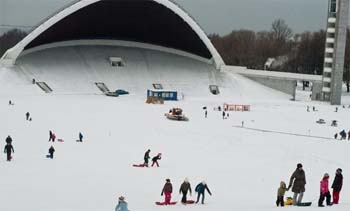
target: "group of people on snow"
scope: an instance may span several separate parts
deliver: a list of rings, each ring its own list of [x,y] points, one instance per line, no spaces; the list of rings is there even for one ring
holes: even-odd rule
[[[350,141],[350,129],[347,133],[345,130],[343,130],[339,132],[340,138],[340,140],[346,140],[346,139]],[[335,139],[339,138],[338,137],[338,133],[335,133],[334,138]]]
[[[287,187],[285,182],[283,181],[280,182],[280,187],[278,188],[277,195],[276,206],[284,206],[284,196],[285,192],[290,190],[291,187],[294,194],[292,200],[292,205],[296,206],[301,204],[305,190],[306,180],[305,173],[302,164],[298,163],[296,169],[291,176],[288,187]],[[324,207],[323,203],[326,198],[327,207],[339,203],[339,197],[341,189],[342,189],[343,181],[342,169],[338,168],[336,171],[334,180],[331,187],[333,190],[333,199],[331,203],[331,195],[329,189],[329,174],[327,173],[324,174],[322,179],[320,182],[320,194],[318,202],[318,207]]]
[[[184,204],[188,204],[187,195],[189,192],[191,196],[192,195],[192,191],[190,182],[189,182],[188,178],[185,178],[185,179],[181,185],[179,190],[179,194],[182,194],[182,197],[181,202]],[[170,181],[170,179],[166,179],[166,182],[163,187],[161,194],[161,196],[165,196],[164,200],[164,204],[166,205],[170,205],[171,203],[171,195],[173,191],[173,187]],[[196,185],[195,192],[197,192],[197,199],[195,203],[198,203],[201,197],[201,203],[204,204],[205,195],[205,191],[206,189],[211,196],[211,193],[205,181],[201,181],[197,186]]]
[[[144,162],[143,166],[148,167],[149,167],[148,164],[149,163],[150,155],[151,150],[149,149],[145,152],[144,157]],[[156,163],[157,167],[159,167],[159,165],[158,160],[162,160],[161,159],[162,154],[160,153],[157,154],[157,155],[152,158],[152,166],[151,164],[152,168]]]

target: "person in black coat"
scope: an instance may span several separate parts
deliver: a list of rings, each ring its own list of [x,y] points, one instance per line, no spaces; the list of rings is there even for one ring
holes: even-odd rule
[[[7,143],[4,149],[4,153],[7,153],[7,161],[11,161],[11,157],[12,159],[11,155],[12,151],[14,154],[14,149],[12,145],[9,143]]]
[[[49,158],[53,159],[54,154],[55,150],[53,146],[52,145],[49,149]]]
[[[144,166],[148,167],[148,162],[150,158],[150,155],[149,154],[151,150],[149,149],[145,152],[144,157]]]
[[[5,141],[7,144],[12,144],[12,137],[11,139],[10,135],[8,135]]]
[[[333,190],[333,204],[338,204],[339,202],[339,195],[342,188],[343,183],[343,179],[342,170],[343,169],[339,168],[336,170],[336,174],[333,183],[331,187]]]

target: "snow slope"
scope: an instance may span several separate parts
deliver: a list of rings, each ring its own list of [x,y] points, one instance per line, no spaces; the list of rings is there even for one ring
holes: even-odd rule
[[[333,134],[343,129],[350,130],[350,109],[340,108],[338,113],[334,113],[335,107],[321,102],[290,101],[288,96],[257,84],[240,76],[221,72],[218,77],[221,87],[221,95],[215,97],[208,92],[207,83],[211,78],[207,72],[198,73],[186,72],[179,74],[182,82],[186,82],[183,87],[175,82],[173,86],[183,90],[186,99],[175,102],[167,102],[163,105],[149,105],[145,103],[145,87],[137,91],[137,86],[128,88],[135,90],[131,95],[112,98],[99,94],[96,86],[90,89],[82,85],[75,89],[71,85],[75,80],[79,82],[92,81],[101,76],[110,84],[112,79],[108,80],[108,74],[94,76],[92,70],[85,74],[69,74],[64,77],[58,70],[41,74],[30,68],[25,73],[2,68],[0,72],[0,137],[12,136],[15,150],[14,161],[7,163],[4,154],[0,160],[1,179],[0,184],[0,211],[34,210],[39,211],[78,211],[114,210],[119,195],[124,195],[129,204],[129,210],[136,211],[171,210],[175,211],[186,210],[196,211],[229,210],[263,211],[275,209],[276,192],[281,180],[288,181],[298,162],[303,163],[306,174],[307,184],[304,199],[314,203],[308,210],[319,210],[316,205],[319,194],[319,182],[325,172],[330,173],[332,182],[335,170],[339,167],[343,168],[344,185],[340,200],[335,210],[350,210],[349,198],[350,188],[348,184],[350,142],[332,140]],[[189,178],[193,189],[200,181],[206,180],[213,196],[206,195],[206,205],[178,205],[170,207],[156,207],[153,202],[163,200],[160,194],[166,178],[170,178],[174,187],[173,200],[179,201],[178,189],[185,177]],[[220,112],[214,111],[212,107],[220,105],[224,102],[238,104],[250,104],[252,110],[248,112],[230,112],[230,118],[223,120]],[[143,162],[143,154],[149,147],[152,156],[162,151],[163,157],[158,168],[132,168],[131,164]],[[179,122],[167,120],[163,115],[174,106],[181,107],[189,118],[190,122]],[[52,161],[45,158],[49,147],[48,138],[48,130],[53,130],[59,138],[65,139],[64,143],[53,143],[56,150],[55,157]],[[45,94],[37,86],[30,84],[31,74],[45,79],[54,89],[53,94]],[[135,77],[137,81],[141,83],[138,73],[129,72],[123,83],[127,86],[126,79]],[[159,81],[167,80],[172,73],[160,74],[156,71]],[[79,130],[84,134],[84,143],[76,143]],[[318,112],[306,112],[306,105],[316,106]],[[339,126],[335,128],[329,125],[332,119],[339,120]],[[25,114],[29,110],[34,121],[25,121]],[[327,124],[321,125],[314,123],[320,118],[326,119]],[[203,106],[209,107],[208,118],[204,118]],[[14,100],[15,106],[7,106],[9,99]],[[286,209],[299,209],[294,206]],[[85,90],[79,93],[77,88]],[[244,128],[240,127],[244,120]],[[142,86],[147,86],[148,80]],[[292,195],[289,191],[286,196]]]

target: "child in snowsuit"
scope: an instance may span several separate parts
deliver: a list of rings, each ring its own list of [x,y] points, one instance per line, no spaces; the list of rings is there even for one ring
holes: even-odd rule
[[[182,193],[183,195],[181,201],[184,204],[188,203],[187,202],[187,194],[189,190],[191,196],[192,194],[191,186],[188,179],[189,178],[185,178],[184,182],[181,184],[179,192],[180,194]]]
[[[52,145],[49,149],[49,158],[53,159],[54,154],[55,150],[53,146]]]
[[[320,183],[320,197],[318,202],[318,206],[320,207],[324,207],[323,202],[326,197],[326,202],[327,206],[331,206],[331,197],[328,186],[329,183],[328,182],[329,177],[328,173],[325,173],[323,178]]]
[[[123,196],[120,196],[118,199],[118,203],[115,209],[115,211],[129,211],[128,209],[128,205]]]
[[[165,205],[169,205],[171,201],[172,185],[170,182],[170,179],[166,179],[166,182],[162,190],[161,195],[162,197],[164,193],[165,196]]]
[[[7,161],[11,161],[12,158],[11,153],[14,153],[14,149],[12,145],[9,143],[7,143],[4,149],[4,153],[7,153]]]
[[[149,148],[145,153],[144,156],[144,166],[148,167],[148,161],[150,158],[150,154],[149,156],[150,150]]]
[[[162,159],[161,158],[161,155],[163,154],[159,153],[158,154],[158,155],[152,158],[152,166],[153,168],[154,164],[158,165],[156,166],[159,167],[158,160]]]
[[[342,188],[343,183],[343,179],[342,170],[343,169],[339,168],[336,170],[336,174],[333,183],[331,187],[333,190],[333,204],[338,204],[339,202],[339,195]]]
[[[282,206],[283,208],[284,204],[284,195],[287,189],[286,185],[287,184],[283,181],[280,182],[280,187],[278,189],[277,194],[277,198],[276,205],[278,206]]]
[[[201,203],[204,204],[205,194],[205,190],[207,190],[210,195],[212,195],[205,181],[203,181],[197,185],[195,189],[195,191],[196,191],[198,195],[197,194],[197,199],[196,203],[198,203],[201,195],[202,195],[202,199]]]

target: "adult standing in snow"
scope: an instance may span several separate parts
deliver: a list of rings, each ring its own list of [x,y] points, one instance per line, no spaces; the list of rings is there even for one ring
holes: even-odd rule
[[[54,142],[53,137],[53,133],[50,129],[49,134],[49,143],[50,141]]]
[[[11,161],[12,158],[11,153],[14,153],[14,149],[12,145],[13,144],[7,143],[4,149],[4,153],[8,154],[7,155],[7,161]]]
[[[25,117],[26,115],[26,120],[29,120],[30,116],[30,113],[28,112],[26,112]]]
[[[150,158],[150,155],[149,154],[151,150],[149,149],[145,152],[144,157],[144,166],[148,167],[148,163]]]
[[[222,113],[223,120],[224,119],[225,119],[226,114],[224,110]]]
[[[179,193],[183,195],[181,201],[184,204],[188,203],[187,202],[187,194],[189,191],[190,195],[192,195],[192,191],[191,186],[189,182],[188,178],[185,178],[184,182],[181,184],[180,188]]]
[[[115,211],[129,211],[128,209],[128,205],[123,196],[120,196],[118,199],[118,203],[115,209]]]
[[[327,173],[325,173],[322,180],[321,179],[320,186],[320,197],[318,202],[318,206],[320,207],[324,207],[323,202],[326,197],[326,202],[327,206],[331,206],[331,197],[328,186],[329,182],[328,183],[329,178],[329,174]]]
[[[158,159],[159,161],[161,159],[161,155],[163,154],[159,153],[158,152],[157,156],[153,157],[152,160],[152,166],[153,168],[154,164],[158,165],[156,166],[159,167]]]
[[[166,182],[164,186],[163,187],[161,194],[162,197],[164,193],[165,196],[165,205],[169,205],[171,201],[172,185],[170,181],[170,179],[166,179]]]
[[[342,169],[340,168],[339,167],[336,171],[336,174],[333,183],[331,187],[333,190],[333,204],[338,204],[339,202],[339,197],[341,189],[342,189],[343,181]]]
[[[200,198],[200,196],[202,196],[202,200],[201,203],[204,204],[205,194],[205,190],[207,190],[210,195],[212,195],[205,181],[203,181],[197,185],[195,189],[195,190],[197,193],[197,199],[196,203],[198,203]]]
[[[6,144],[12,144],[12,139],[9,134],[5,140]]]
[[[205,112],[205,118],[207,118],[208,111],[206,109]]]
[[[306,180],[305,173],[303,169],[303,167],[301,163],[298,163],[297,166],[296,170],[293,173],[290,179],[289,185],[287,189],[288,191],[292,186],[292,192],[294,193],[293,198],[293,205],[296,205],[302,201],[303,195],[305,191]]]
[[[79,133],[79,142],[82,142],[83,140],[83,135],[80,131]]]
[[[55,150],[53,146],[52,145],[49,149],[49,158],[53,159]]]

